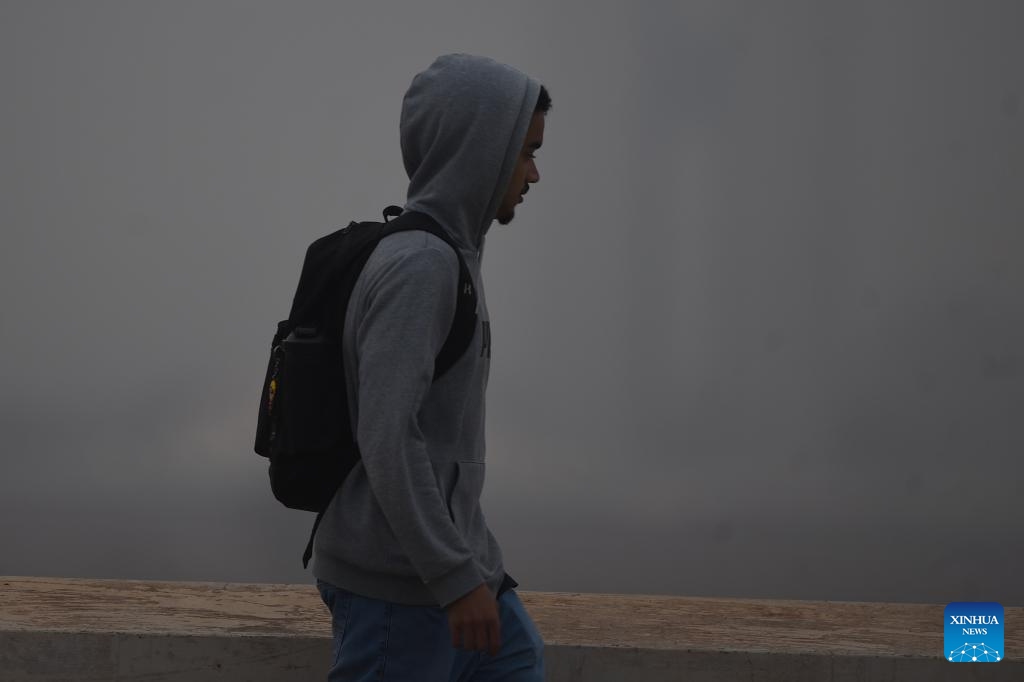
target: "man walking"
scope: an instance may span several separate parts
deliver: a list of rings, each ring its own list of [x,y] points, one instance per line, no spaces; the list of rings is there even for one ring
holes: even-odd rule
[[[479,267],[486,233],[492,221],[508,224],[531,184],[539,180],[534,154],[543,141],[545,115],[552,103],[545,88],[527,75],[490,59],[462,54],[442,56],[414,79],[403,100],[400,129],[403,159],[410,181],[405,209],[432,216],[457,247],[476,287],[478,323],[470,347],[446,373],[434,380],[434,363],[454,320],[460,269],[459,258],[447,242],[425,231],[398,232],[380,241],[358,279],[347,310],[343,336],[343,352],[352,422],[361,456],[325,512],[315,538],[313,570],[322,596],[332,614],[335,658],[328,678],[331,682],[495,680],[540,682],[543,678],[543,642],[515,592],[516,583],[505,572],[500,548],[487,526],[479,504],[485,473],[484,402],[491,349],[490,328]]]

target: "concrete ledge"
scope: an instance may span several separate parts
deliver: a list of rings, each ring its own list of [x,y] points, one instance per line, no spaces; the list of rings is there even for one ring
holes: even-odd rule
[[[943,605],[813,602],[520,592],[546,641],[548,677],[552,682],[629,680],[637,682],[742,680],[783,682],[887,680],[906,681],[1024,680],[1024,608],[1006,608],[1006,660],[993,664],[950,664],[942,658]],[[181,583],[0,577],[0,678],[3,682],[89,680],[189,682],[283,682],[324,679],[331,650],[329,617],[312,585]]]

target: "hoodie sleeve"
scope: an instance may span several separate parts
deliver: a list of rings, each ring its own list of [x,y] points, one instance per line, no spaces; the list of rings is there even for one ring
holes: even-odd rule
[[[368,272],[362,310],[356,334],[358,366],[358,411],[356,435],[370,487],[390,527],[421,579],[444,607],[485,581],[470,550],[451,518],[428,452],[419,421],[420,408],[432,383],[435,359],[447,336],[455,314],[459,267],[455,253],[447,247],[442,250],[426,244],[421,247],[399,251]]]

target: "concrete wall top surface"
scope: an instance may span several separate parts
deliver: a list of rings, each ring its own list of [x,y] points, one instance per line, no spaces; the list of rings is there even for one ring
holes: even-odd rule
[[[699,598],[661,596],[519,592],[549,646],[708,651],[844,656],[937,658],[943,647],[943,605]],[[162,582],[21,577],[0,577],[0,632],[66,632],[298,637],[330,637],[330,619],[313,585]],[[1005,608],[1005,647],[1008,661],[1024,659],[1024,607]]]

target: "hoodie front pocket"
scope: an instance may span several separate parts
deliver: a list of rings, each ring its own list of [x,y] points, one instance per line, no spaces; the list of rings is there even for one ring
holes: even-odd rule
[[[456,463],[457,478],[449,499],[449,511],[456,526],[467,539],[479,532],[478,526],[483,526],[483,521],[479,501],[483,489],[485,474],[485,466],[483,462],[460,461]]]

